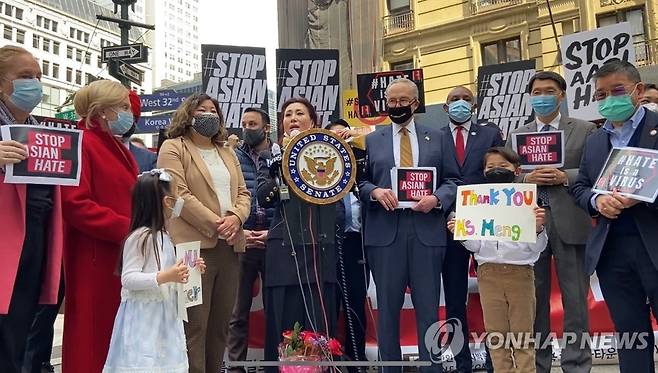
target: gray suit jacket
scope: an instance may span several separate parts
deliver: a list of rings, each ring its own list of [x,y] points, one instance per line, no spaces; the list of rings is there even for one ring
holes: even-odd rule
[[[378,187],[391,189],[391,180],[390,171],[395,165],[393,150],[393,141],[392,126],[388,126],[366,136],[367,166],[366,174],[359,184],[360,198],[365,209],[364,237],[366,246],[387,246],[393,243],[397,234],[399,217],[404,213],[399,209],[391,212],[387,211],[377,201],[371,201],[370,197],[373,190]],[[446,246],[446,225],[443,212],[450,210],[455,200],[459,174],[456,164],[443,147],[444,141],[442,132],[437,129],[415,122],[419,148],[418,167],[436,167],[437,173],[437,182],[436,189],[433,194],[439,199],[442,208],[433,210],[426,214],[415,212],[411,213],[414,220],[414,225],[419,241],[428,246]]]
[[[578,207],[569,192],[568,186],[556,185],[547,187],[551,211],[549,228],[556,229],[560,238],[565,244],[578,245],[584,245],[591,229],[591,219],[583,210]],[[565,151],[564,166],[560,169],[567,174],[569,185],[573,185],[577,179],[584,146],[587,138],[596,128],[595,124],[567,117],[563,115],[560,120],[559,129],[564,131],[565,141]],[[537,132],[537,123],[534,121],[513,131],[512,133]],[[507,141],[507,147],[512,148],[511,135]]]

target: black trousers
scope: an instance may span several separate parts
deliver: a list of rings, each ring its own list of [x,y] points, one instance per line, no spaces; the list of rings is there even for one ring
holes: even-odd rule
[[[470,253],[462,244],[449,238],[447,243],[447,247],[442,274],[446,312],[446,319],[458,319],[462,327],[462,332],[464,336],[469,336],[469,332],[466,314],[466,306],[468,294],[468,276]],[[454,351],[457,371],[461,373],[468,372],[472,372],[472,361],[470,348],[468,343],[464,343],[461,351]]]
[[[344,317],[345,339],[343,343],[345,353],[352,361],[367,361],[365,351],[367,318],[365,305],[369,280],[369,269],[365,262],[361,232],[347,232],[344,237],[343,244],[338,247],[338,258],[337,269],[339,297],[338,309],[343,308]],[[365,367],[349,367],[348,371],[352,372],[365,371]]]
[[[655,373],[653,356],[654,346],[654,336],[650,317],[658,318],[658,271],[651,261],[647,250],[656,248],[646,248],[639,235],[614,235],[610,233],[607,239],[598,264],[596,270],[604,297],[616,330],[619,335],[618,341],[625,340],[626,346],[618,346],[620,373]]]
[[[37,308],[41,290],[44,264],[46,257],[46,232],[45,228],[49,215],[49,211],[28,211],[26,215],[26,225],[25,236],[8,314],[0,316],[0,373],[20,373],[22,368],[27,338],[31,328]]]
[[[64,297],[64,277],[62,273],[59,290],[58,301],[57,305],[39,305],[27,340],[23,368],[23,373],[41,373],[41,368],[44,363],[50,363],[53,345],[54,333],[54,324],[56,320],[58,312],[62,304]]]

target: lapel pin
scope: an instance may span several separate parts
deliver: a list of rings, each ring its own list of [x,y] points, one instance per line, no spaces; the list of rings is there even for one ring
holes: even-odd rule
[[[473,136],[474,136],[478,133],[474,132],[469,133]]]
[[[657,132],[658,133],[656,129],[652,129],[650,132],[651,137],[652,136],[656,136]]]
[[[425,140],[428,141],[430,141],[430,137],[429,136],[425,136]]]

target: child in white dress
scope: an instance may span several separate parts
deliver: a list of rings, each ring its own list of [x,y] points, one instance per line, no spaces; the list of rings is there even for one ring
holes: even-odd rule
[[[121,302],[115,321],[107,359],[103,373],[188,373],[188,364],[185,338],[182,320],[178,316],[176,283],[185,283],[189,276],[187,266],[181,261],[176,262],[175,248],[164,228],[166,218],[176,218],[182,208],[182,199],[176,200],[172,195],[171,177],[165,170],[158,169],[140,174],[132,194],[132,210],[131,233],[125,241],[120,268],[122,285]],[[201,258],[196,261],[202,273],[205,271],[205,264]]]

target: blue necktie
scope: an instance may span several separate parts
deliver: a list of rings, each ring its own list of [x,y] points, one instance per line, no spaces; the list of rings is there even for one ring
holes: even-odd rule
[[[538,196],[539,198],[542,202],[543,206],[549,206],[549,197],[548,193],[547,188],[546,186],[539,186],[538,189]],[[545,132],[553,130],[552,126],[548,125],[545,124],[541,130],[539,131],[541,132]]]

